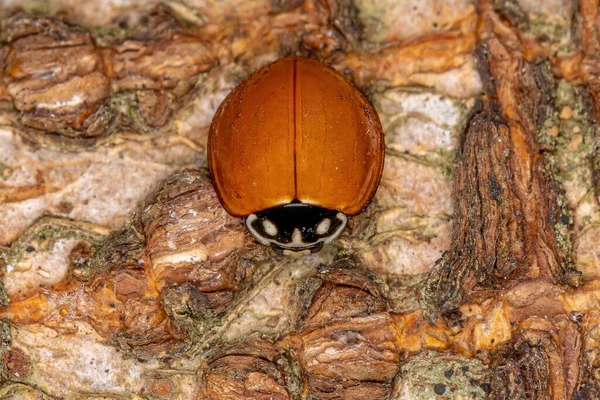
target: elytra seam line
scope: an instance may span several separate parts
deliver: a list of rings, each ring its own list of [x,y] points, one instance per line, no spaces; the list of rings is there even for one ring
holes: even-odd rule
[[[297,99],[297,59],[293,59],[293,83],[292,87],[293,105],[292,115],[293,117],[293,158],[294,166],[293,170],[294,176],[294,197],[297,198],[298,196],[297,171],[297,161],[296,157],[297,147],[297,113],[296,109],[298,104]]]

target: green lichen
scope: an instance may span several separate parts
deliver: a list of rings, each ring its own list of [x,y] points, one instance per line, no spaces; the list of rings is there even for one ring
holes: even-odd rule
[[[549,155],[556,171],[556,179],[562,183],[570,182],[588,191],[591,184],[591,171],[587,163],[593,152],[593,144],[591,140],[591,128],[581,100],[574,87],[565,80],[560,80],[557,85],[556,92],[556,110],[552,117],[552,124],[558,127],[558,135],[549,141],[553,151]],[[544,135],[548,136],[546,131]]]
[[[17,267],[30,254],[34,252],[51,252],[54,248],[55,243],[60,240],[76,240],[89,242],[93,244],[98,244],[104,239],[106,231],[92,224],[77,222],[66,218],[54,217],[43,217],[35,223],[17,240],[12,244],[11,248],[3,251],[2,256],[3,262],[8,269]]]
[[[572,210],[576,209],[581,200],[592,190],[592,173],[590,161],[594,153],[591,127],[582,97],[577,93],[577,88],[563,79],[556,83],[554,94],[554,110],[542,124],[538,132],[537,141],[547,149],[544,153],[546,176],[558,183],[559,187],[553,208],[557,213],[553,229],[559,252],[563,261],[561,266],[562,270],[574,270],[572,257],[573,251],[573,242],[572,231],[573,221]]]
[[[495,0],[494,5],[496,10],[509,20],[512,25],[518,27],[526,34],[534,37],[537,43],[547,45],[555,55],[563,55],[570,54],[576,49],[576,45],[573,40],[572,28],[573,20],[573,15],[567,11],[564,15],[557,15],[538,13],[528,13],[521,8],[518,0]]]
[[[53,2],[48,0],[27,0],[23,2],[22,7],[29,12],[36,14],[44,15],[48,15],[52,12],[53,8]]]
[[[453,168],[456,153],[455,149],[437,148],[434,153],[426,155],[424,159],[427,163],[434,167],[437,172],[441,174],[445,177],[450,180],[452,178]]]
[[[3,277],[6,273],[7,262],[8,256],[10,249],[4,247],[0,247],[0,307],[7,307],[10,303],[8,295],[4,284]]]
[[[540,126],[537,133],[537,140],[540,144],[553,149],[557,146],[557,140],[556,136],[553,136],[556,129],[558,129],[559,120],[558,119],[558,113],[552,112],[550,116],[543,121]]]
[[[10,303],[10,301],[3,279],[0,279],[0,307],[7,307]]]
[[[141,259],[144,248],[143,240],[140,233],[135,229],[130,226],[125,226],[124,228],[114,231],[104,240],[98,243],[92,248],[89,262],[81,265],[73,265],[73,271],[77,278],[84,281],[89,281],[94,277],[103,273],[118,265],[123,265],[130,261],[137,262]]]
[[[593,219],[591,215],[585,215],[581,220],[580,224],[582,228],[582,230],[586,228],[592,221],[592,219]]]
[[[10,345],[12,340],[10,326],[7,322],[3,321],[0,320],[0,346],[4,347]]]
[[[570,54],[574,49],[571,31],[571,23],[562,17],[553,17],[542,14],[530,14],[525,28],[525,32],[530,34],[535,37],[538,42],[543,43],[549,43],[557,55],[563,55]]]
[[[121,43],[125,41],[129,36],[129,30],[118,26],[111,26],[107,27],[102,27],[94,31],[94,36],[96,45],[100,47],[106,48],[110,47],[116,43]]]
[[[292,400],[299,400],[303,398],[303,376],[302,369],[298,361],[298,357],[293,349],[287,349],[283,356],[285,362],[278,362],[278,364],[283,370],[285,374],[285,383]]]
[[[560,80],[557,85],[555,95],[555,109],[541,125],[537,137],[538,142],[546,147],[550,151],[545,155],[552,167],[555,179],[562,183],[571,182],[583,188],[589,189],[591,174],[587,161],[594,151],[591,139],[591,128],[581,100],[574,87],[564,80]]]
[[[571,254],[572,250],[572,243],[570,230],[568,225],[562,222],[559,222],[554,225],[555,236],[557,240],[557,243],[560,249],[566,254]]]
[[[394,389],[394,394],[413,399],[453,398],[474,399],[486,399],[491,389],[490,383],[491,379],[489,369],[480,361],[476,359],[471,359],[454,354],[431,351],[424,351],[408,360],[400,369]]]
[[[58,397],[51,396],[38,389],[32,387],[25,384],[17,383],[10,383],[12,384],[7,384],[0,387],[0,399],[5,400],[58,400]]]
[[[4,354],[8,351],[8,347],[12,341],[10,326],[7,322],[0,320],[0,383],[9,380],[9,375],[8,368],[3,359]]]
[[[13,171],[14,170],[10,167],[4,164],[0,163],[0,180],[6,180],[12,175]]]

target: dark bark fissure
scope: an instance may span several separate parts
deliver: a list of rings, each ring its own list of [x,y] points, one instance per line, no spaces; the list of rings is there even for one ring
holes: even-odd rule
[[[546,162],[543,147],[535,140],[543,123],[555,109],[553,101],[554,82],[547,63],[532,63],[524,61],[518,49],[518,41],[493,11],[482,12],[483,28],[482,36],[483,42],[477,54],[487,95],[484,99],[483,109],[472,117],[463,135],[454,166],[453,201],[455,206],[451,247],[436,264],[424,289],[422,299],[426,316],[432,324],[440,315],[452,316],[472,293],[507,288],[524,279],[542,278],[556,284],[579,285],[580,273],[574,268],[568,238],[559,237],[555,229],[559,222],[569,221],[569,215],[564,202],[562,189],[553,176],[551,163]]]
[[[433,300],[432,305],[444,315],[452,313],[464,300],[469,290],[480,284],[492,288],[502,286],[503,281],[513,278],[513,272],[524,262],[523,233],[517,229],[519,225],[511,180],[511,173],[508,162],[510,152],[508,138],[508,126],[499,115],[498,105],[493,102],[485,105],[484,110],[473,117],[469,124],[455,164],[454,192],[453,197],[456,206],[453,229],[453,241],[450,249],[438,262],[429,280],[425,294],[427,299]],[[435,320],[435,311],[430,317]]]

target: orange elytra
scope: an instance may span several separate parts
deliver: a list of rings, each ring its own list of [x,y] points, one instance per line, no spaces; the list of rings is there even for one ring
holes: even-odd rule
[[[351,83],[334,69],[313,59],[290,57],[275,61],[253,73],[228,95],[217,111],[211,124],[208,142],[208,163],[216,191],[223,206],[231,215],[245,218],[247,227],[260,243],[272,246],[277,252],[310,250],[314,252],[338,237],[345,227],[349,216],[358,215],[371,200],[379,184],[384,164],[384,142],[381,125],[376,112],[365,96]]]

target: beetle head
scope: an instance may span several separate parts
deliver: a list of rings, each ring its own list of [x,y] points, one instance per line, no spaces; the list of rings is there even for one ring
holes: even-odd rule
[[[331,242],[339,236],[346,226],[348,219],[344,214],[336,210],[330,210],[319,207],[298,202],[292,203],[251,214],[246,219],[246,224],[249,230],[260,243],[271,246],[277,253],[300,252],[308,251],[313,252],[319,251],[323,245]]]

